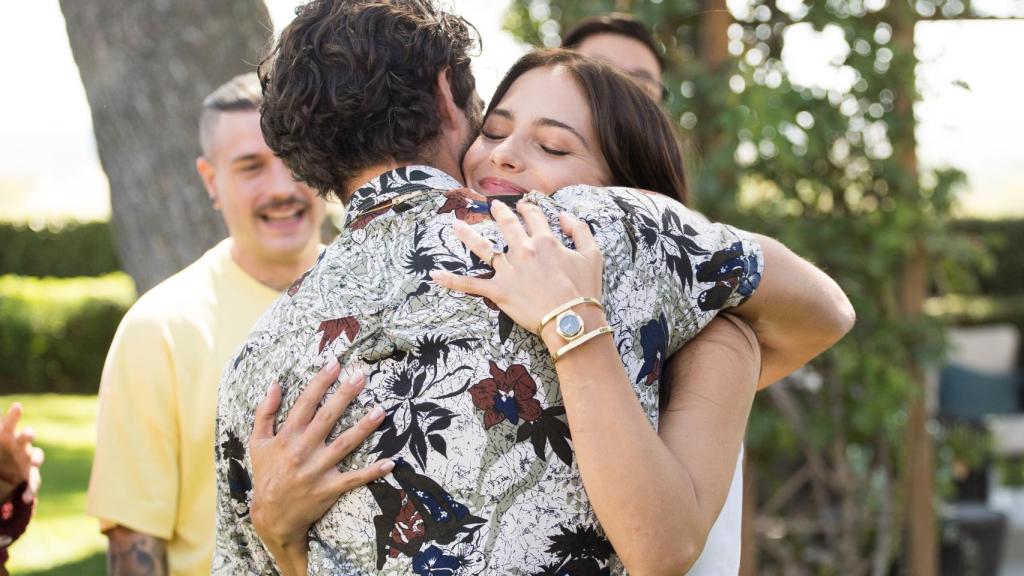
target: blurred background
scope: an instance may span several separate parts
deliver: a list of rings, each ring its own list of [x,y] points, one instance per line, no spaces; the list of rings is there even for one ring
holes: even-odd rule
[[[652,26],[666,53],[667,107],[689,142],[689,180],[700,210],[715,218],[776,237],[838,278],[859,312],[852,334],[812,366],[758,396],[748,432],[743,574],[1024,574],[1024,384],[1020,334],[1024,323],[1024,132],[1023,79],[1017,59],[1024,51],[1024,0],[601,0],[466,0],[449,3],[480,30],[484,45],[473,66],[485,101],[509,65],[533,45],[558,45],[561,32],[583,17],[613,10],[630,13]],[[197,257],[225,233],[194,172],[198,107],[203,96],[230,76],[251,69],[272,37],[293,15],[295,0],[176,0],[172,2],[40,0],[0,5],[0,65],[5,77],[0,109],[0,409],[20,400],[47,456],[37,518],[12,550],[12,574],[103,574],[105,541],[83,510],[93,445],[97,385],[104,357],[121,315],[139,294]]]

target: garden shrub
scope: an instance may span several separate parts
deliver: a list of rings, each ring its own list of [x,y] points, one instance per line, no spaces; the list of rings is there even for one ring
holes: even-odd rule
[[[62,279],[54,278],[34,278],[8,275],[0,278],[0,388],[5,394],[23,392],[96,393],[106,353],[120,320],[135,298],[134,284],[126,274],[118,272],[99,277]]]
[[[59,226],[50,226],[37,230],[25,224],[0,222],[0,275],[10,274],[24,276],[44,277],[48,276],[59,277],[97,276],[120,270],[113,241],[111,226],[109,222],[70,223]]]
[[[978,291],[987,296],[1024,296],[1024,250],[1020,250],[1024,243],[1024,219],[1008,219],[994,220],[966,219],[952,222],[952,229],[968,236],[974,242],[983,248],[990,256],[994,270],[973,270],[978,277]]]

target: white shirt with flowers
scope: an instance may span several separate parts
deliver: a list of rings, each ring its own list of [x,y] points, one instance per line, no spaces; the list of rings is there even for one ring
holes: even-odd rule
[[[362,366],[369,375],[366,387],[335,428],[332,438],[353,424],[370,405],[382,404],[387,416],[378,431],[339,465],[344,469],[360,468],[382,458],[394,458],[397,466],[388,477],[347,493],[310,529],[310,574],[464,575],[479,574],[620,574],[625,573],[587,498],[576,462],[554,366],[541,340],[517,326],[489,300],[440,288],[427,275],[436,268],[483,277],[494,272],[467,250],[452,232],[452,222],[461,219],[502,247],[503,241],[489,214],[489,199],[466,189],[448,175],[426,166],[408,166],[386,173],[358,190],[350,201],[347,226],[318,262],[270,307],[225,371],[220,390],[217,427],[218,509],[214,574],[276,574],[275,565],[253,530],[249,515],[251,465],[246,447],[256,409],[271,383],[280,382],[285,390],[280,423],[307,382],[334,355],[345,366]],[[666,197],[628,189],[573,186],[549,196],[530,193],[562,240],[557,215],[565,209],[589,223],[605,256],[603,301],[629,380],[652,426],[657,426],[659,385],[664,362],[722,309],[740,304],[756,290],[763,269],[761,250],[748,234],[708,220]]]

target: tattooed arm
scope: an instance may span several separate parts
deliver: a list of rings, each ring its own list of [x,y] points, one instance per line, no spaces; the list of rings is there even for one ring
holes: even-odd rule
[[[168,574],[168,567],[165,540],[137,532],[125,527],[118,526],[106,532],[109,541],[107,557],[108,566],[107,570],[108,576],[164,576]]]

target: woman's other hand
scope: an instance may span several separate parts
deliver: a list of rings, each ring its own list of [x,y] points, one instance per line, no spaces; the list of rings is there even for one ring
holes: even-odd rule
[[[326,439],[338,420],[365,385],[365,376],[361,373],[351,374],[340,380],[334,394],[320,405],[327,390],[338,378],[341,366],[333,358],[313,379],[300,395],[285,421],[275,435],[274,424],[281,399],[281,387],[273,384],[256,410],[254,428],[250,443],[253,478],[253,499],[250,509],[254,528],[285,574],[306,574],[307,531],[344,493],[385,476],[395,466],[391,460],[378,461],[362,469],[345,472],[339,471],[337,464],[365,440],[384,420],[382,407],[374,407],[353,426],[329,443]]]
[[[578,297],[588,297],[601,301],[603,256],[587,224],[567,213],[560,214],[560,223],[563,230],[574,242],[576,249],[567,248],[554,234],[542,210],[532,202],[520,201],[516,208],[523,219],[522,224],[512,210],[500,202],[492,202],[491,213],[508,245],[507,253],[495,253],[491,242],[463,222],[455,221],[454,233],[470,250],[485,262],[490,262],[495,272],[492,278],[487,279],[458,275],[439,270],[430,273],[436,283],[452,290],[485,297],[491,300],[517,324],[534,334],[543,317],[557,307]]]

